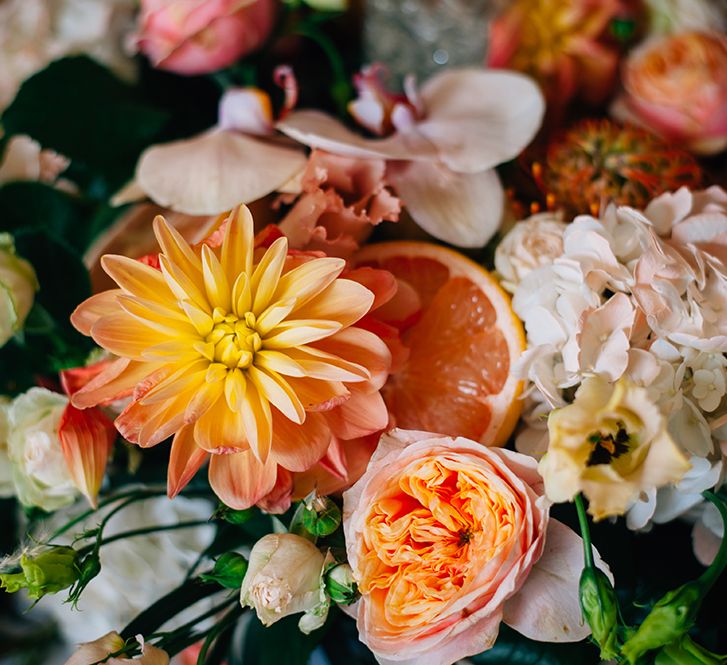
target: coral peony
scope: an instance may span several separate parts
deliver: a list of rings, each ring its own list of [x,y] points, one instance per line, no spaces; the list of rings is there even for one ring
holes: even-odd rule
[[[276,0],[213,0],[204,2],[185,0],[142,0],[138,40],[141,51],[150,58],[155,67],[186,75],[202,74],[215,71],[231,65],[242,56],[260,47],[271,31],[275,17],[276,9]]]
[[[158,269],[121,256],[104,256],[102,266],[121,288],[100,293],[81,304],[71,317],[75,327],[120,358],[73,396],[74,405],[83,409],[122,394],[132,395],[132,401],[114,422],[123,436],[145,448],[174,435],[169,470],[169,494],[177,494],[211,453],[210,482],[220,498],[234,508],[246,508],[274,490],[279,467],[292,473],[307,470],[326,455],[333,439],[347,440],[371,434],[387,425],[388,415],[379,391],[387,376],[392,356],[380,337],[355,325],[371,308],[376,294],[361,283],[339,277],[345,265],[344,260],[303,254],[288,255],[286,238],[280,237],[265,250],[255,251],[252,218],[245,206],[230,214],[220,247],[203,244],[192,249],[160,216],[155,221],[155,233],[162,249]]]
[[[727,37],[719,33],[699,32],[687,32],[649,41],[632,53],[625,64],[623,73],[624,93],[615,103],[612,112],[615,117],[641,125],[669,140],[680,144],[697,154],[715,154],[727,147]]]
[[[356,610],[360,638],[374,651],[380,663],[401,663],[421,665],[445,665],[493,646],[501,620],[531,638],[548,641],[579,641],[589,633],[581,621],[577,582],[584,559],[580,537],[548,516],[548,504],[534,460],[518,453],[483,446],[470,440],[412,431],[395,430],[383,436],[364,476],[344,496],[344,526],[349,561],[363,598]]]

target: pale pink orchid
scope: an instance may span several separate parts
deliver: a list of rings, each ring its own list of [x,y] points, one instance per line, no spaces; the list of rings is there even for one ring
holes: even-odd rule
[[[280,189],[306,167],[306,157],[302,148],[275,134],[272,104],[266,92],[256,88],[234,88],[225,92],[219,103],[218,124],[197,136],[147,148],[141,155],[137,164],[134,181],[115,196],[113,202],[117,205],[146,197],[166,208],[191,215],[218,215],[242,203],[252,202]],[[297,89],[291,68],[281,67],[276,70],[275,80],[287,93],[281,116],[288,112],[296,102]]]
[[[380,138],[367,138],[350,130],[334,118],[316,110],[294,111],[277,123],[277,128],[300,143],[337,154],[360,158],[383,159],[387,161],[387,181],[396,189],[414,220],[431,235],[456,245],[470,247],[483,246],[500,226],[503,210],[503,189],[493,167],[517,156],[535,135],[540,126],[544,110],[544,101],[535,83],[525,76],[511,72],[465,69],[453,70],[434,75],[415,93],[410,85],[405,100],[395,103],[368,93],[352,105],[353,112],[368,126],[382,134],[390,124],[394,132]]]

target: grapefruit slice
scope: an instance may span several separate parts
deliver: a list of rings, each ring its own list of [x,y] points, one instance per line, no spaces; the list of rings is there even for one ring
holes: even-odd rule
[[[512,310],[509,297],[489,272],[461,254],[438,245],[424,242],[396,241],[367,245],[351,260],[355,267],[369,266],[391,271],[400,283],[397,297],[375,312],[377,317],[398,328],[410,355],[389,379],[381,392],[398,427],[466,437],[490,445],[503,445],[512,433],[521,411],[522,382],[512,376],[510,369],[525,348],[525,334],[521,323]]]

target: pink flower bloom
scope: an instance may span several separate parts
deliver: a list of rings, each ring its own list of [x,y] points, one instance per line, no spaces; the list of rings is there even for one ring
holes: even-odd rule
[[[625,63],[623,74],[624,93],[614,105],[612,112],[617,118],[639,124],[668,140],[681,144],[697,154],[712,154],[722,151],[727,145],[727,37],[719,33],[688,32],[650,41],[633,52]]]
[[[531,141],[540,126],[545,104],[536,85],[526,77],[515,73],[462,69],[447,71],[430,78],[417,93],[409,86],[406,98],[395,101],[368,82],[365,91],[352,107],[355,116],[375,132],[385,134],[391,129],[397,130],[382,138],[366,138],[350,130],[334,118],[315,110],[294,111],[276,125],[280,130],[300,143],[336,154],[360,158],[387,160],[386,181],[394,187],[417,224],[433,236],[460,246],[476,247],[484,245],[492,236],[501,222],[503,207],[503,189],[493,167],[513,158]]]
[[[301,179],[301,194],[292,208],[279,225],[281,230],[288,238],[292,248],[302,250],[320,250],[334,256],[348,258],[370,234],[373,227],[383,221],[397,221],[401,206],[399,200],[384,186],[385,161],[380,159],[363,159],[332,154],[321,151],[313,151]]]
[[[583,563],[582,541],[574,532],[550,517],[541,479],[532,458],[506,450],[485,447],[473,441],[422,432],[395,430],[383,436],[365,474],[344,496],[344,527],[349,561],[363,597],[355,610],[360,637],[382,664],[446,665],[493,646],[502,620],[531,639],[546,641],[577,641],[586,638],[590,629],[582,622],[578,599],[578,579]]]
[[[142,0],[138,40],[140,49],[151,60],[155,67],[186,75],[204,74],[227,67],[244,55],[258,48],[268,36],[272,28],[276,11],[276,2],[271,0]]]

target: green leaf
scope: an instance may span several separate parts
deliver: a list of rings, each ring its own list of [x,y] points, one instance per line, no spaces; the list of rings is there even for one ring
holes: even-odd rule
[[[307,665],[311,654],[322,638],[326,630],[326,626],[308,635],[304,635],[298,628],[299,615],[285,617],[269,627],[264,627],[254,615],[251,620],[246,631],[244,643],[244,655],[241,662],[247,665],[279,665],[283,662],[287,665]]]
[[[57,60],[25,82],[15,99],[1,117],[6,134],[28,134],[46,148],[50,148],[103,174],[111,191],[118,187],[131,177],[139,153],[158,136],[169,116],[139,99],[135,90],[118,79],[102,66],[86,56],[76,56]]]
[[[4,211],[0,219],[0,231],[15,233],[19,230],[45,230],[51,235],[61,238],[78,251],[83,251],[89,243],[91,230],[89,226],[90,208],[79,199],[43,183],[26,181],[8,183],[0,188],[0,210]]]

